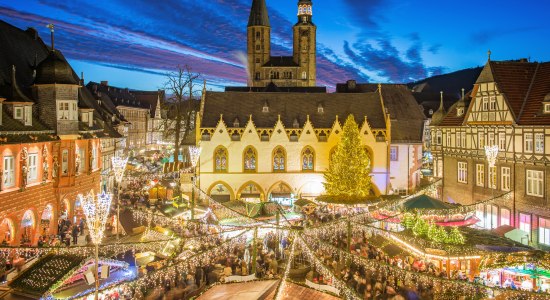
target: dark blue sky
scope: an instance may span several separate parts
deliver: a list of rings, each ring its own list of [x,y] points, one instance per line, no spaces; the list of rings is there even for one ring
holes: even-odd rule
[[[408,82],[432,75],[485,64],[487,57],[487,50],[491,48],[493,60],[515,59],[526,57],[540,61],[550,61],[550,1],[543,0],[459,1],[367,0],[313,0],[314,21],[318,27],[318,84],[330,86],[353,78],[365,82]],[[39,30],[43,39],[49,43],[48,23],[56,24],[56,45],[68,58],[76,72],[84,71],[86,81],[108,80],[112,85],[137,89],[159,89],[165,80],[163,74],[181,64],[188,64],[196,71],[202,73],[214,90],[224,85],[243,85],[247,81],[244,63],[246,47],[246,28],[251,0],[218,0],[202,1],[180,0],[112,0],[108,1],[60,0],[0,0],[0,19],[21,28],[34,27]],[[266,0],[270,15],[274,55],[291,55],[292,24],[296,21],[297,0]]]

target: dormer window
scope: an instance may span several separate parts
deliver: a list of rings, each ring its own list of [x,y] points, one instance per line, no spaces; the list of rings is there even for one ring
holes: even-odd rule
[[[319,102],[318,109],[318,113],[324,113],[324,108],[322,104],[320,103]]]
[[[262,112],[264,113],[268,113],[269,111],[269,106],[267,100],[264,104],[263,109],[262,107]]]
[[[233,122],[233,127],[237,128],[240,127],[240,122],[238,118],[235,118]]]
[[[543,112],[546,114],[550,114],[550,102],[542,104],[544,105]]]
[[[433,115],[434,112],[433,109],[430,109],[428,113],[430,114],[428,115]]]
[[[70,120],[74,121],[78,120],[78,116],[77,105],[76,101],[58,101],[57,110],[57,120]]]
[[[463,115],[464,113],[464,108],[460,107],[461,108],[457,108],[457,116],[459,116],[459,117]]]
[[[14,116],[13,118],[17,120],[23,120],[23,107],[14,107]]]
[[[24,124],[27,126],[32,126],[32,106],[28,105],[27,105],[25,106],[24,107]]]
[[[300,126],[299,122],[298,122],[297,118],[295,118],[292,125],[294,129],[295,128],[299,128]]]

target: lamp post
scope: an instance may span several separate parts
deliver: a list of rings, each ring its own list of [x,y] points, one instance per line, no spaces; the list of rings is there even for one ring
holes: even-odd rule
[[[487,160],[489,169],[488,172],[490,175],[488,183],[489,183],[489,187],[491,190],[491,200],[493,199],[494,195],[494,190],[496,187],[496,178],[493,183],[493,180],[496,176],[496,170],[493,170],[496,164],[496,160],[498,156],[499,150],[498,145],[492,145],[490,146],[486,146],[484,147],[485,151],[485,155]],[[491,229],[493,225],[492,222],[492,216],[491,218],[491,225],[490,223]]]
[[[92,241],[95,246],[95,269],[94,273],[95,283],[95,299],[98,300],[99,288],[99,277],[98,273],[99,261],[99,245],[101,242],[104,234],[105,226],[110,210],[112,199],[112,195],[103,193],[94,195],[93,190],[85,196],[78,194],[85,215],[87,224]]]
[[[116,195],[117,203],[117,215],[116,232],[116,236],[118,242],[119,237],[120,209],[120,187],[121,183],[128,161],[128,157],[123,158],[116,156],[112,158],[112,166],[114,173],[117,186],[117,191]]]
[[[200,146],[191,146],[189,147],[189,151],[190,161],[193,169],[194,175],[192,181],[192,187],[191,208],[191,220],[195,219],[194,218],[195,195],[195,188],[196,178],[197,174],[196,169],[197,164],[200,157],[201,150],[202,150]]]

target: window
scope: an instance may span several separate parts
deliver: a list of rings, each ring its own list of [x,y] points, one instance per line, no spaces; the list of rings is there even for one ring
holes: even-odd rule
[[[398,148],[397,146],[393,146],[391,147],[390,148],[390,160],[393,161],[398,161]]]
[[[36,180],[38,176],[37,175],[37,167],[38,155],[37,153],[33,153],[28,155],[28,167],[27,178],[28,182],[32,182]]]
[[[256,40],[257,40],[261,38],[261,34],[258,30],[256,33],[256,38],[255,36]]]
[[[23,107],[15,107],[14,110],[14,119],[21,120],[23,120]]]
[[[489,146],[493,146],[496,145],[495,140],[495,134],[493,132],[489,132],[488,135],[488,144]]]
[[[484,228],[485,226],[485,206],[482,204],[477,204],[476,207],[476,216],[480,221],[475,225]]]
[[[550,103],[545,103],[544,106],[544,113],[550,113]]]
[[[218,147],[215,151],[214,157],[215,165],[215,172],[227,172],[228,168],[228,156],[227,149],[223,147]]]
[[[498,140],[499,138],[498,144],[500,152],[501,151],[505,151],[506,149],[506,134],[504,132],[500,132],[498,135]]]
[[[461,132],[460,137],[460,143],[462,148],[466,148],[467,147],[466,142],[466,132]]]
[[[256,72],[255,74],[255,78],[256,80],[260,80],[261,78],[260,72]]]
[[[527,170],[526,191],[527,195],[531,196],[542,197],[544,196],[543,187],[544,189],[543,182],[544,171],[531,170]]]
[[[479,186],[484,186],[484,165],[482,164],[476,164],[476,185]]]
[[[456,134],[456,143],[455,143],[457,148],[458,148],[462,147],[461,142],[461,134],[462,133],[458,132]]]
[[[302,153],[302,171],[313,171],[314,169],[314,152],[310,147],[306,147]]]
[[[451,133],[446,133],[446,145],[447,147],[451,147]]]
[[[543,154],[544,152],[544,133],[536,133],[535,136],[535,153]]]
[[[436,145],[442,145],[442,133],[441,131],[437,131],[436,136]]]
[[[69,153],[67,149],[63,149],[65,150],[62,150],[62,174],[63,176],[67,176],[68,174],[68,165]]]
[[[467,183],[467,163],[465,162],[458,162],[458,172],[457,179],[458,177],[458,182],[463,183]]]
[[[457,116],[459,116],[459,117],[463,115],[464,113],[464,108],[458,108],[457,111]]]
[[[487,111],[488,109],[488,97],[483,97],[482,100],[482,111]]]
[[[256,47],[255,47],[258,52],[260,49],[260,45],[256,45]]]
[[[497,176],[496,173],[496,166],[494,166],[488,168],[488,187],[494,189],[496,189]]]
[[[14,168],[15,168],[14,164],[14,160],[13,156],[4,156],[3,173],[3,187],[6,188],[14,186],[15,182],[15,177]]]
[[[81,116],[81,121],[87,123],[88,121],[88,113],[82,113]]]
[[[531,234],[531,215],[527,214],[520,213],[519,216],[519,229],[523,231],[528,234],[529,237]],[[529,238],[528,239],[526,242],[528,242]]]
[[[505,208],[501,208],[500,213],[500,226],[506,225],[510,225],[510,210]]]
[[[504,191],[508,191],[510,190],[511,176],[511,169],[508,167],[501,167],[501,189]]]
[[[531,133],[525,133],[524,136],[524,152],[533,152],[533,134]]]
[[[57,120],[78,120],[77,110],[77,106],[76,101],[58,101],[57,104],[57,110],[58,108],[57,116]]]
[[[494,111],[495,109],[496,111],[496,96],[491,96],[490,98],[489,105],[489,109]]]
[[[478,132],[478,148],[480,149],[484,149],[485,143],[485,137],[484,132]]]
[[[91,156],[92,162],[92,170],[94,170],[98,168],[97,159],[97,148],[94,144],[92,147],[92,158]]]
[[[498,207],[494,205],[486,205],[486,209],[485,228],[488,229],[493,229],[497,227],[498,227]]]
[[[85,153],[84,148],[79,148],[78,151],[76,159],[76,167],[75,165],[76,173],[79,174],[83,171],[85,170],[85,162],[86,164]]]
[[[277,147],[274,152],[273,155],[273,170],[274,172],[278,172],[285,171],[286,167],[286,157],[284,149],[281,147]]]
[[[32,106],[26,105],[28,106],[24,106],[24,124],[27,126],[32,126]]]
[[[550,219],[540,218],[539,219],[539,243],[541,244],[550,245]]]
[[[244,168],[245,172],[255,172],[257,168],[257,155],[255,149],[251,147],[247,147],[249,148],[245,149],[244,156]]]
[[[308,72],[304,71],[302,73],[302,78],[303,80],[307,79],[307,73]]]

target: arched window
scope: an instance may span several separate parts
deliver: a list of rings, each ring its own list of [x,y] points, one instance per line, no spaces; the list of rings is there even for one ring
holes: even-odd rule
[[[307,79],[307,73],[308,72],[304,71],[302,73],[302,78],[303,80]]]
[[[282,147],[278,147],[274,150],[273,155],[273,171],[276,172],[284,172],[286,169],[286,155],[284,150]]]
[[[244,157],[243,161],[244,165],[244,171],[247,172],[256,172],[257,170],[257,153],[255,149],[250,146],[245,149],[244,153]]]
[[[314,152],[312,148],[308,147],[307,147],[303,150],[302,155],[302,171],[313,171],[314,169]]]
[[[227,148],[221,146],[215,149],[214,156],[215,167],[214,172],[227,172],[228,166],[228,157]]]

